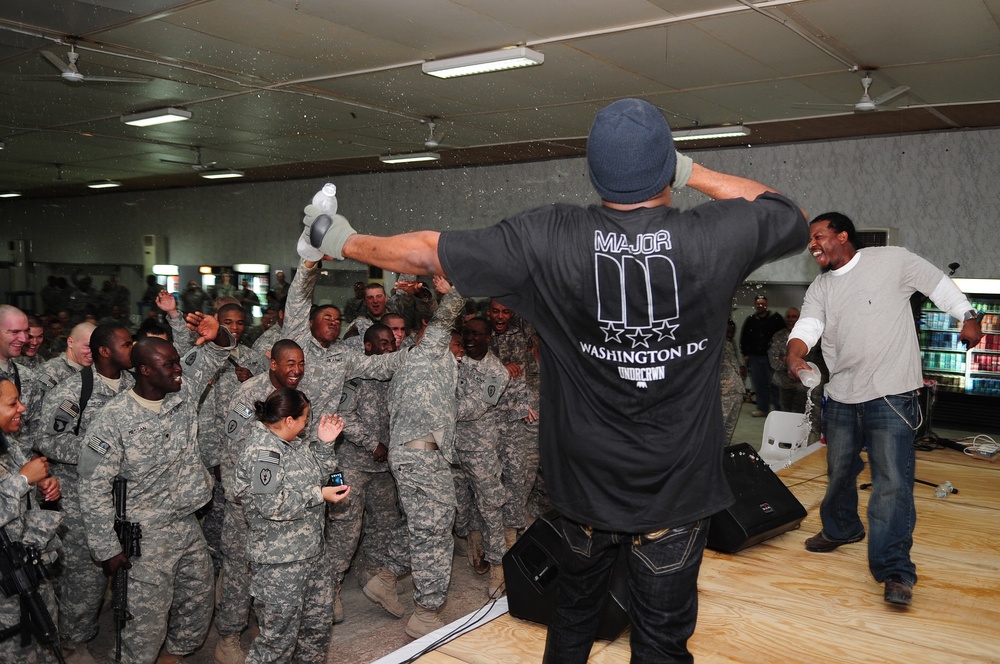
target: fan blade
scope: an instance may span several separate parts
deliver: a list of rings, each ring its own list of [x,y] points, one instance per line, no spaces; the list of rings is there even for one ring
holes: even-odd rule
[[[63,80],[63,76],[60,74],[55,74],[53,75],[19,75],[15,76],[15,79],[21,81],[59,81]]]
[[[39,53],[58,69],[62,72],[70,71],[69,65],[65,63],[57,56],[49,51],[43,50]]]
[[[164,156],[159,157],[159,162],[193,167],[198,165],[197,163],[180,159]]]
[[[102,82],[125,83],[147,83],[153,79],[146,77],[115,77],[93,76],[85,75],[84,80],[89,82],[91,81]]]
[[[854,108],[855,104],[820,103],[804,102],[798,102],[792,104],[793,107],[800,108],[820,108],[833,109]]]
[[[909,86],[899,86],[892,89],[873,99],[872,102],[877,106],[882,104],[906,92],[910,89]]]

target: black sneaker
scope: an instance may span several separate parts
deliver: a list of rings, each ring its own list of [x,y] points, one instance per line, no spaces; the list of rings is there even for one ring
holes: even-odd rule
[[[865,535],[864,531],[857,535],[846,540],[840,541],[830,540],[822,531],[811,537],[805,541],[805,547],[807,551],[824,553],[832,551],[843,545],[858,542],[864,539]]]
[[[887,578],[885,582],[884,595],[884,602],[900,606],[908,606],[912,604],[912,592],[913,584],[906,581],[901,577],[897,575],[892,575]]]

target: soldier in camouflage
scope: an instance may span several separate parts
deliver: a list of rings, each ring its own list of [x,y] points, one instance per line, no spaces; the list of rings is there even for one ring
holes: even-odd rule
[[[731,318],[727,325],[727,340],[724,347],[722,360],[720,364],[720,382],[721,402],[725,431],[725,444],[729,444],[738,421],[746,389],[744,383],[746,369],[740,361],[734,339],[736,328],[735,322]]]
[[[28,510],[29,496],[35,486],[38,490],[40,499],[55,501],[61,496],[58,479],[49,476],[49,466],[44,456],[30,459],[17,442],[7,436],[18,431],[25,408],[19,401],[16,386],[9,379],[0,379],[0,524],[11,541],[35,547],[44,552],[50,552],[54,545],[61,514],[48,510]],[[0,662],[34,663],[52,661],[51,654],[35,641],[22,645],[20,624],[24,618],[19,596],[6,597],[0,592],[0,632],[12,630],[8,637],[0,640]],[[50,614],[56,616],[55,597],[50,581],[44,580],[39,583],[38,592]],[[51,552],[43,556],[54,556]]]
[[[33,439],[40,427],[41,410],[46,384],[39,372],[16,364],[13,359],[20,355],[24,346],[27,342],[29,325],[27,316],[19,309],[10,305],[0,305],[0,379],[10,380],[18,390],[19,400],[27,409],[20,419],[19,440],[25,453],[33,447]]]
[[[332,447],[344,424],[337,414],[317,418],[317,439],[301,438],[309,420],[309,403],[302,392],[284,387],[271,394],[266,401],[255,403],[255,414],[260,421],[250,425],[245,445],[236,463],[232,486],[235,497],[241,501],[249,526],[247,554],[252,570],[251,588],[260,627],[246,660],[248,664],[296,661],[305,664],[325,664],[332,616],[332,575],[324,548],[325,503],[346,499],[351,488],[344,486],[325,486],[325,480],[334,468],[321,460],[333,458],[330,454],[315,454],[315,447]]]
[[[19,401],[16,387],[10,380],[0,379],[0,525],[13,543],[20,542],[41,552],[43,564],[55,560],[56,534],[62,514],[48,510],[27,509],[32,502],[30,495],[34,486],[38,489],[38,501],[54,501],[60,498],[59,480],[50,476],[47,460],[43,457],[31,458],[16,441],[8,436],[18,431],[25,408]],[[0,596],[0,632],[9,632],[0,642],[0,661],[7,662],[48,663],[54,660],[48,649],[35,641],[23,642],[21,627],[26,619],[19,597],[15,594],[11,597]],[[39,579],[37,591],[50,615],[55,619],[57,615],[55,596],[51,583],[46,579]]]
[[[462,332],[463,356],[459,358],[457,393],[458,406],[455,445],[460,466],[455,472],[456,492],[459,508],[455,529],[458,536],[467,538],[470,561],[478,573],[492,572],[488,593],[491,597],[503,583],[502,558],[507,550],[504,538],[503,509],[505,493],[501,480],[501,470],[497,452],[498,433],[496,415],[497,407],[509,381],[509,371],[489,349],[490,325],[482,319],[472,319],[465,322]]]
[[[219,368],[200,398],[199,438],[205,457],[205,466],[212,467],[220,463],[226,439],[224,425],[229,413],[229,404],[237,389],[253,375],[247,366],[253,353],[249,347],[240,343],[246,330],[245,313],[239,304],[225,304],[219,308],[215,315],[220,325],[228,331],[236,343],[225,363]]]
[[[387,463],[389,435],[388,382],[353,378],[344,384],[344,400],[339,411],[345,423],[342,442],[336,447],[339,465],[352,489],[352,499],[328,509],[327,544],[333,565],[335,583],[339,586],[350,566],[361,537],[363,523],[370,524],[365,539],[365,556],[372,577],[364,587],[365,595],[397,618],[402,617],[405,611],[397,596],[396,579],[408,571],[408,543],[405,537],[405,524],[397,506],[397,491]],[[391,329],[377,322],[368,328],[364,336],[364,351],[367,356],[395,352],[395,342]]]
[[[44,341],[44,325],[38,317],[34,315],[27,315],[29,327],[28,326],[27,340],[23,347],[19,356],[12,358],[19,366],[26,367],[37,370],[43,365],[46,360],[38,352]]]
[[[322,412],[336,410],[341,402],[345,381],[357,377],[388,381],[403,360],[402,355],[392,354],[365,356],[361,349],[337,342],[341,327],[340,311],[332,305],[319,305],[312,308],[312,299],[321,264],[304,256],[290,286],[286,300],[285,324],[282,330],[283,337],[296,341],[303,350],[307,368],[299,388],[308,395],[317,409]],[[334,622],[343,621],[343,610],[337,585],[334,597]],[[315,440],[317,420],[310,423],[308,436]],[[309,251],[300,244],[298,250],[312,256]],[[332,446],[328,453],[334,454]]]
[[[457,363],[450,350],[451,327],[464,304],[463,298],[441,277],[434,277],[435,289],[445,295],[417,345],[409,351],[397,353],[406,360],[391,381],[389,393],[390,427],[389,464],[397,483],[400,503],[406,515],[416,610],[407,623],[406,634],[416,638],[444,625],[437,615],[446,600],[454,547],[451,534],[456,510],[455,488],[450,466],[456,462],[454,443],[456,404]]]
[[[242,343],[246,331],[245,312],[238,303],[228,303],[219,307],[214,315],[221,325],[230,332],[237,345],[209,383],[200,398],[198,425],[198,438],[205,465],[213,470],[213,495],[210,504],[198,513],[217,575],[221,571],[223,559],[221,548],[225,499],[221,473],[218,468],[222,457],[226,439],[224,428],[231,398],[240,385],[252,376],[252,372],[245,366],[253,354],[250,348]]]
[[[539,376],[535,352],[538,341],[533,327],[497,300],[491,300],[486,314],[492,329],[490,348],[508,369],[511,380],[498,406],[497,416],[499,432],[498,450],[506,496],[503,513],[506,541],[508,548],[514,543],[518,534],[527,524],[526,515],[528,499],[536,480],[539,461],[538,434]]]
[[[174,658],[193,652],[203,643],[209,629],[213,603],[213,574],[208,548],[194,512],[211,499],[211,477],[203,462],[196,438],[197,398],[235,345],[230,334],[213,318],[197,312],[187,315],[188,327],[197,331],[199,345],[181,359],[173,345],[152,337],[136,343],[130,353],[136,379],[133,389],[113,397],[97,415],[81,445],[78,464],[80,501],[90,552],[110,577],[123,567],[129,568],[129,611],[134,618],[126,623],[122,636],[123,661],[136,664],[153,662],[162,646]],[[121,549],[114,527],[112,482],[117,475],[127,481],[127,518],[142,525],[142,555],[130,561]]]
[[[46,428],[36,440],[36,448],[49,458],[51,472],[61,483],[63,521],[61,558],[63,569],[57,580],[57,589],[60,605],[60,630],[67,662],[87,662],[89,655],[86,643],[97,635],[99,613],[108,583],[101,566],[92,559],[86,538],[84,522],[79,500],[77,464],[82,440],[86,439],[87,430],[102,408],[115,396],[133,388],[134,380],[128,369],[132,368],[130,356],[133,340],[127,328],[116,324],[102,324],[95,329],[90,337],[93,365],[68,377],[47,393],[44,399],[41,418]],[[84,392],[85,381],[89,386],[89,396]]]
[[[220,588],[215,623],[219,636],[214,654],[217,664],[237,664],[245,658],[240,645],[240,635],[248,626],[251,603],[250,582],[250,567],[247,557],[248,526],[240,499],[236,497],[232,486],[235,464],[245,445],[245,441],[254,421],[254,403],[264,401],[274,391],[283,388],[297,389],[305,370],[304,356],[301,349],[295,342],[285,339],[274,344],[270,351],[270,367],[267,373],[254,376],[240,385],[231,399],[225,423],[226,440],[219,468],[226,494],[221,541],[222,564]]]

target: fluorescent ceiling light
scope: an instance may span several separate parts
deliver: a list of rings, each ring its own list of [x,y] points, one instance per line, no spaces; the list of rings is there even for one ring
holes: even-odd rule
[[[210,266],[200,266],[199,269],[199,273],[205,275],[212,274],[212,267]]]
[[[972,294],[988,294],[993,295],[1000,294],[1000,285],[996,280],[990,279],[962,278],[953,278],[952,280],[955,284],[963,293]]]
[[[109,180],[103,180],[99,181],[88,182],[86,186],[92,189],[98,189],[113,188],[120,187],[121,183],[117,181]]]
[[[380,162],[391,164],[416,162],[431,161],[435,161],[440,159],[440,154],[432,152],[422,152],[418,153],[398,154],[383,155],[379,157]]]
[[[671,131],[675,142],[715,139],[720,138],[742,137],[750,135],[751,131],[748,127],[740,125],[729,127],[712,127],[684,130]]]
[[[207,170],[199,172],[201,177],[207,179],[227,179],[244,177],[244,172],[239,170],[227,169],[222,169],[218,170]]]
[[[236,272],[250,274],[269,274],[269,264],[264,264],[246,263],[244,264],[234,264],[232,269]]]
[[[544,61],[544,54],[522,46],[463,56],[427,61],[422,64],[423,73],[440,78],[449,78],[541,65]]]
[[[0,193],[0,198],[13,198],[20,197],[22,194],[16,191],[8,191],[6,192]]]
[[[120,116],[120,121],[126,124],[133,126],[143,127],[161,124],[188,120],[192,117],[192,113],[188,110],[170,107],[146,111]]]
[[[163,264],[154,264],[152,267],[152,274],[159,276],[177,276],[179,273],[177,265]]]

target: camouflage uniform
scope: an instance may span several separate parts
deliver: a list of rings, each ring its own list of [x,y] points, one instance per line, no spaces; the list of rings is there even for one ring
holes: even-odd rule
[[[170,654],[181,655],[192,652],[203,643],[209,628],[214,601],[213,574],[208,547],[194,512],[211,500],[212,478],[203,463],[196,436],[198,397],[231,350],[208,342],[186,354],[181,361],[184,372],[180,392],[165,394],[159,414],[145,407],[129,392],[117,395],[99,412],[82,444],[78,464],[80,496],[88,542],[94,559],[104,561],[122,552],[115,531],[111,483],[117,474],[127,480],[127,518],[142,525],[142,555],[134,559],[129,574],[129,611],[135,618],[127,622],[122,634],[124,662],[153,662],[162,644]]]
[[[247,553],[253,573],[251,587],[261,632],[252,643],[246,662],[282,662],[325,663],[333,612],[333,581],[323,543],[324,516],[326,504],[321,491],[327,472],[334,470],[314,454],[314,448],[328,446],[321,443],[309,443],[301,439],[286,442],[258,423],[254,423],[250,428],[233,475],[233,493],[242,503],[249,526]],[[321,454],[322,458],[331,459],[331,454]]]
[[[73,643],[84,643],[97,635],[99,611],[108,583],[101,566],[92,559],[86,538],[84,522],[79,499],[77,465],[82,441],[86,439],[86,432],[100,411],[115,395],[131,390],[135,382],[131,373],[122,370],[117,389],[89,367],[93,377],[93,391],[79,418],[79,434],[74,433],[79,412],[83,378],[81,372],[72,375],[47,394],[44,400],[41,419],[46,428],[36,441],[36,448],[49,459],[51,474],[59,479],[61,492],[61,506],[64,517],[64,528],[61,532],[63,570],[57,581],[57,590],[60,603],[60,629],[63,639]]]
[[[410,543],[410,560],[414,585],[414,602],[425,609],[436,610],[444,604],[450,579],[453,551],[451,532],[456,512],[455,488],[450,466],[457,461],[454,448],[456,405],[457,364],[450,350],[451,326],[465,303],[455,288],[442,300],[420,343],[410,350],[389,354],[405,358],[405,362],[392,379],[389,392],[390,426],[389,465],[397,483],[400,503],[406,516]],[[433,441],[439,449],[416,449],[405,445],[412,441]]]
[[[459,508],[456,533],[464,538],[471,531],[479,531],[484,534],[486,561],[499,565],[506,550],[502,514],[505,496],[497,450],[498,432],[496,418],[496,408],[509,381],[509,372],[492,352],[488,352],[478,361],[466,356],[459,360],[457,392],[458,411],[455,444],[461,469],[456,473],[456,492]]]
[[[345,483],[351,486],[351,495],[347,500],[329,506],[326,534],[327,545],[333,565],[335,582],[339,585],[349,568],[361,537],[363,522],[368,524],[365,539],[365,556],[369,567],[387,567],[397,578],[409,570],[405,523],[397,506],[397,489],[386,462],[376,462],[372,454],[380,442],[388,447],[389,437],[388,382],[358,379],[345,382],[345,397],[340,413],[345,423],[342,442],[337,445],[338,466],[344,473]]]
[[[6,367],[0,366],[0,379],[7,379],[19,386],[19,399],[27,410],[22,415],[18,438],[23,451],[31,450],[34,445],[34,438],[42,428],[41,417],[42,402],[46,391],[46,384],[38,372],[18,365],[9,360]]]
[[[52,359],[46,361],[36,373],[38,377],[42,382],[46,391],[51,390],[59,383],[75,373],[78,373],[83,367],[78,365],[76,366],[72,365],[64,353]]]
[[[240,499],[236,497],[232,486],[234,469],[238,458],[245,446],[244,442],[254,423],[254,402],[265,400],[275,389],[268,373],[255,376],[241,384],[232,398],[225,422],[225,440],[220,465],[220,471],[226,495],[221,540],[222,561],[220,594],[214,623],[221,636],[240,633],[248,626],[251,603],[250,584],[251,576],[247,553],[248,526]]]
[[[210,468],[220,465],[226,444],[225,422],[229,412],[230,400],[241,384],[235,373],[235,366],[245,367],[252,354],[251,348],[241,344],[230,352],[229,358],[218,370],[200,399],[198,439],[205,465]],[[223,555],[220,550],[224,518],[224,506],[225,498],[223,485],[224,473],[213,477],[213,495],[210,504],[198,512],[216,573],[220,572],[223,562]]]
[[[231,399],[241,385],[235,373],[235,366],[246,367],[253,353],[249,347],[241,344],[232,350],[224,363],[217,370],[200,398],[198,437],[206,467],[211,467],[220,464],[226,442],[224,425],[229,413],[229,407]]]
[[[47,552],[42,555],[46,558],[54,558],[53,548],[57,539],[56,532],[61,520],[61,513],[45,510],[28,510],[28,497],[34,490],[19,473],[20,468],[28,461],[28,457],[16,441],[0,433],[0,522],[12,542],[21,542]],[[38,662],[46,663],[55,660],[49,649],[41,645],[33,638],[29,645],[22,647],[20,634],[16,634],[0,642],[0,662],[34,664]],[[22,622],[20,598],[17,594],[7,597],[0,592],[0,632]],[[58,617],[54,591],[50,581],[44,580],[39,582],[38,593],[54,622],[58,625]]]
[[[513,317],[504,333],[493,332],[489,346],[504,365],[515,362],[522,366],[523,373],[510,381],[497,409],[499,436],[498,452],[506,495],[503,513],[504,526],[513,529],[525,528],[526,522],[526,506],[538,473],[539,456],[538,439],[538,424],[525,422],[529,406],[537,413],[539,412],[539,373],[533,350],[537,338],[533,326],[518,317]]]
[[[29,357],[22,354],[22,355],[12,358],[14,362],[18,364],[21,367],[26,367],[35,370],[39,370],[46,361],[41,354],[37,353],[33,356]]]
[[[318,265],[309,270],[301,261],[286,298],[285,322],[281,336],[295,341],[303,350],[306,369],[298,388],[308,396],[314,413],[331,413],[337,411],[343,395],[344,380],[358,377],[386,380],[390,378],[403,359],[398,353],[367,356],[360,351],[340,343],[334,343],[325,349],[312,335],[309,324],[309,311],[311,307],[312,296],[320,270]],[[318,418],[312,417],[306,434],[308,439],[317,439]],[[331,447],[329,454],[334,455]]]
[[[402,316],[409,330],[417,330],[421,328],[423,320],[430,320],[438,305],[437,301],[433,294],[423,287],[420,295],[412,295],[404,291],[396,291],[387,299],[386,312]]]
[[[734,340],[729,340],[724,347],[720,371],[721,404],[725,430],[725,445],[729,444],[738,421],[746,389],[743,378],[740,374],[740,362]]]

